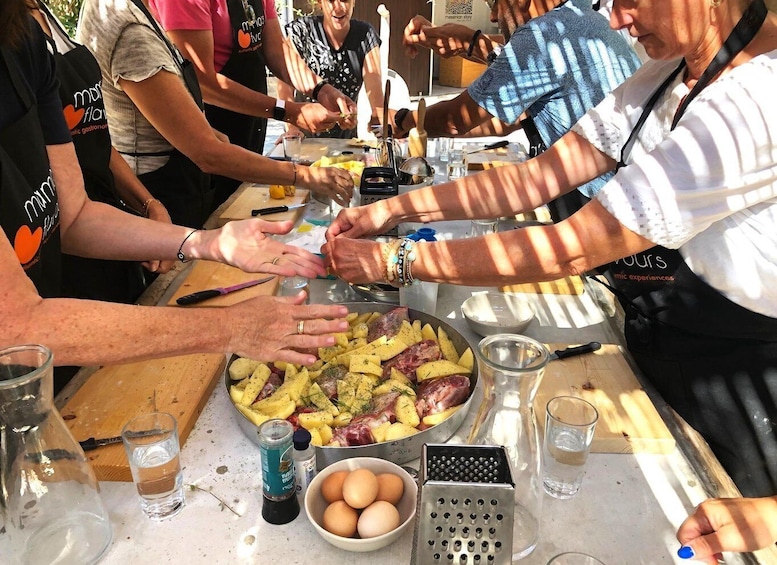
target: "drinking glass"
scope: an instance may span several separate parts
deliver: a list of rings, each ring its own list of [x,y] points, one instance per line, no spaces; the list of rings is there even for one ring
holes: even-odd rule
[[[308,297],[305,303],[309,305],[309,281],[307,278],[300,276],[294,276],[290,277],[286,277],[282,280],[279,294],[282,296],[295,296],[303,289]]]
[[[140,498],[141,507],[146,516],[154,520],[161,520],[178,514],[184,506],[185,500],[180,459],[180,448],[176,420],[171,414],[160,412],[154,412],[139,415],[126,424],[121,434],[130,465],[132,476]]]
[[[435,155],[437,159],[441,162],[448,162],[450,152],[453,148],[454,139],[452,138],[440,137],[435,139]]]
[[[556,498],[563,499],[571,498],[579,491],[584,474],[584,468],[593,438],[598,415],[596,408],[588,402],[580,398],[569,396],[559,396],[552,399],[547,403],[544,446],[544,476],[543,481],[545,492]]]
[[[477,219],[471,221],[470,237],[477,237],[495,233],[497,232],[498,222],[498,218],[493,219]]]
[[[461,149],[455,149],[450,151],[448,159],[447,172],[448,170],[448,180],[454,180],[466,176],[467,172],[467,156],[465,151]]]
[[[566,552],[555,556],[548,561],[547,565],[604,565],[601,561],[585,553],[573,552]]]
[[[285,158],[295,163],[299,162],[301,157],[302,135],[298,134],[287,134],[283,139],[283,145]]]

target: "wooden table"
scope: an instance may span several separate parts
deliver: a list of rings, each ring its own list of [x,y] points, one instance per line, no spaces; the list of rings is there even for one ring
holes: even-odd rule
[[[312,563],[391,565],[409,563],[413,540],[412,530],[388,548],[367,555],[346,552],[332,547],[317,535],[303,513],[291,524],[272,527],[261,519],[261,475],[258,449],[241,431],[224,386],[216,386],[180,454],[186,483],[196,485],[197,489],[188,491],[185,511],[171,520],[155,524],[141,515],[134,486],[125,482],[101,482],[102,495],[114,528],[113,542],[102,562],[107,564],[144,563],[232,563],[308,565]],[[685,563],[675,556],[679,545],[674,538],[676,527],[698,503],[709,496],[734,496],[738,493],[703,443],[698,443],[686,427],[649,388],[645,389],[674,435],[678,446],[669,453],[591,454],[582,490],[574,499],[562,501],[545,496],[539,546],[523,563],[544,565],[552,555],[565,551],[586,551],[610,565],[669,563]],[[530,326],[527,334],[547,343],[582,343],[593,340],[615,345],[621,344],[616,317],[605,314],[613,304],[590,288],[582,295],[536,295],[534,299],[545,305],[546,317]],[[436,314],[461,332],[474,347],[479,340],[462,319],[459,308],[466,296],[487,289],[440,285]],[[312,302],[363,300],[340,281],[316,280],[310,284]],[[142,298],[147,302],[165,304],[186,274],[180,269],[156,282]],[[774,552],[759,552],[760,561],[749,555],[730,556],[728,563],[774,563]],[[433,227],[461,236],[468,226],[463,223],[447,222]],[[473,409],[452,441],[465,439],[475,413]],[[89,373],[85,369],[71,387],[77,387]],[[57,403],[67,400],[66,390]],[[4,542],[0,535],[0,553]]]

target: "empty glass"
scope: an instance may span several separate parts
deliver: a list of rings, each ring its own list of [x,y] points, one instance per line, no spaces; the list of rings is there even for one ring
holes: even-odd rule
[[[499,218],[494,219],[477,219],[471,221],[470,237],[478,237],[498,232],[497,231]]]
[[[295,163],[300,161],[302,145],[302,134],[287,134],[283,139],[284,154],[286,159]]]

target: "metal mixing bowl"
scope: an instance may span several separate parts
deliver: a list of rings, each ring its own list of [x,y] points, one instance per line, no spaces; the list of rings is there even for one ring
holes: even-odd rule
[[[362,446],[344,447],[316,447],[317,468],[322,469],[334,462],[355,457],[375,457],[387,460],[400,465],[421,457],[421,446],[426,443],[442,443],[449,439],[460,427],[469,410],[478,378],[478,366],[475,362],[470,378],[470,395],[460,409],[442,423],[405,438]],[[451,340],[460,355],[469,347],[476,351],[457,330],[442,320],[423,312],[409,309],[410,321],[418,319],[423,324],[429,323],[435,329],[442,327]],[[252,442],[259,446],[258,428],[232,405],[232,411],[241,429]],[[389,304],[369,302],[371,303],[347,303],[350,312],[387,312],[397,307]],[[232,354],[224,373],[224,382],[228,393],[231,381],[227,367],[238,357]]]

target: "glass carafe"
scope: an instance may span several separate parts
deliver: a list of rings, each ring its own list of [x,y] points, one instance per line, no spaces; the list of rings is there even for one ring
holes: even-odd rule
[[[97,563],[112,539],[110,522],[99,495],[99,485],[82,449],[71,434],[53,403],[53,377],[52,354],[47,348],[37,345],[25,345],[0,349],[0,504],[11,549],[10,561],[25,564],[82,564]]]
[[[508,334],[499,334],[484,338],[478,345],[479,376],[483,384],[484,396],[469,438],[469,444],[476,444],[504,446],[509,457],[515,489],[515,506],[512,553],[513,560],[521,559],[533,552],[538,540],[543,495],[541,449],[533,406],[533,402],[549,357],[549,352],[543,344],[525,336]]]

